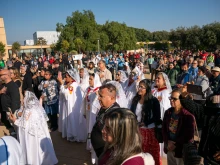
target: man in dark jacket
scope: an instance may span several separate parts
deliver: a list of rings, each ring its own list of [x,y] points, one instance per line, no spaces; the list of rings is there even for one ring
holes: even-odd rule
[[[12,81],[10,77],[10,71],[5,69],[0,71],[0,77],[1,79],[4,83],[1,88],[0,92],[1,96],[1,120],[5,125],[7,129],[8,129],[11,134],[15,132],[14,131],[13,127],[12,127],[7,119],[7,113],[9,113],[9,109],[7,108],[10,108],[13,114],[14,112],[20,108],[20,98],[19,89],[15,82]]]
[[[23,79],[22,88],[22,92],[24,95],[24,91],[28,89],[33,91],[32,82],[32,77],[31,73],[27,71],[27,66],[26,65],[22,65],[20,68],[20,72],[21,72]]]
[[[99,88],[99,99],[98,97],[101,107],[101,108],[96,118],[96,122],[91,133],[91,142],[98,158],[102,153],[104,150],[105,143],[102,138],[102,130],[105,124],[104,117],[106,113],[116,108],[117,108],[121,107],[116,103],[116,88],[114,85],[110,84],[105,84]]]

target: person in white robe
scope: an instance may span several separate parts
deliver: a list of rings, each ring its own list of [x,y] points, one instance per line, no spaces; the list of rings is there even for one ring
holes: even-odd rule
[[[152,95],[158,99],[160,103],[161,115],[161,119],[163,119],[165,111],[171,107],[170,101],[169,98],[172,91],[172,90],[168,77],[165,73],[161,72],[159,72],[156,77],[154,84],[153,82],[152,91]],[[160,143],[160,154],[162,157],[166,157],[166,155],[163,151],[164,145],[163,143]]]
[[[118,81],[121,85],[125,93],[125,91],[127,86],[127,82],[128,78],[125,71],[121,70],[119,70],[116,75],[116,81]]]
[[[0,138],[0,164],[3,165],[24,165],[24,157],[23,157],[21,145],[19,143],[14,137],[10,136],[4,136]]]
[[[67,139],[68,141],[75,142],[73,141],[80,142],[85,142],[86,140],[86,121],[81,115],[80,111],[82,99],[82,95],[80,87],[78,84],[79,80],[79,75],[76,69],[69,69],[71,70],[67,70],[67,72],[65,75],[65,86],[62,79],[62,77],[58,77],[58,81],[59,81],[61,85],[60,88],[59,109],[59,126],[58,131],[62,133],[62,137]],[[79,120],[82,119],[81,121]]]
[[[84,97],[81,109],[81,111],[86,119],[87,127],[87,133],[88,135],[87,140],[87,144],[86,148],[91,152],[91,159],[93,164],[95,164],[97,159],[95,152],[91,144],[90,136],[91,134],[92,129],[96,121],[96,117],[101,107],[98,100],[98,91],[100,86],[102,85],[98,74],[90,74],[89,77],[89,86],[86,91],[85,97]]]
[[[116,101],[120,106],[122,108],[128,108],[128,101],[125,94],[121,84],[119,82],[115,81],[109,81],[108,83],[107,81],[107,85],[109,83],[115,86],[116,88]]]
[[[131,106],[132,101],[134,96],[135,96],[137,92],[138,78],[136,72],[131,72],[131,75],[130,73],[129,78],[126,82],[125,94],[128,102],[128,106],[126,107],[130,108]]]
[[[89,75],[88,70],[84,68],[80,68],[79,71],[80,81],[79,85],[81,89],[82,93],[83,97],[86,92],[86,90],[89,86]]]
[[[25,91],[24,103],[24,107],[20,118],[16,119],[15,115],[10,114],[10,120],[14,121],[14,123],[17,127],[18,137],[18,139],[22,148],[22,152],[24,156],[24,164],[39,165],[53,165],[57,163],[58,163],[53,146],[51,138],[49,132],[47,123],[48,119],[48,118],[45,111],[41,105],[40,105],[39,101],[33,93],[29,91]]]

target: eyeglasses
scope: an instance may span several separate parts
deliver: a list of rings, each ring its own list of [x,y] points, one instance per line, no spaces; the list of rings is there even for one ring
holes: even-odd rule
[[[146,89],[146,87],[140,86],[138,86],[138,89]]]
[[[174,101],[180,100],[178,99],[180,98],[171,97],[169,97],[169,100]]]

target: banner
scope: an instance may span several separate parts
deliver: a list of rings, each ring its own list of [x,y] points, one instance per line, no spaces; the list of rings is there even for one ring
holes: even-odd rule
[[[75,60],[81,60],[83,56],[83,54],[78,54],[76,55],[72,55],[72,59]]]

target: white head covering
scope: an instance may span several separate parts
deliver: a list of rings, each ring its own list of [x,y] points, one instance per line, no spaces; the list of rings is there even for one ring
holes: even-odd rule
[[[22,155],[22,150],[20,145],[17,140],[13,137],[9,136],[3,136],[0,140],[0,164],[3,165],[15,165],[24,164],[24,157]]]
[[[161,74],[162,74],[163,78],[164,78],[165,84],[167,88],[170,93],[172,92],[172,90],[168,76],[163,72],[160,72],[156,75]],[[153,87],[156,86],[156,82],[154,82]]]
[[[100,80],[100,78],[98,74],[95,74],[94,81],[94,88],[96,88],[102,86],[102,84]]]
[[[128,108],[128,102],[124,91],[120,83],[116,81],[110,81],[108,82],[107,83],[107,84],[111,84],[115,86],[116,88],[116,101],[120,106],[120,107],[124,108]]]
[[[80,81],[80,77],[78,71],[74,68],[72,69],[67,70],[67,72],[78,84]]]
[[[145,79],[144,73],[136,66],[133,71],[134,72],[137,74],[138,77],[139,75],[140,79],[141,80]]]
[[[117,71],[121,73],[120,78],[120,82],[123,82],[124,83],[128,78],[126,74],[123,70],[121,70]]]
[[[32,135],[40,137],[41,136],[46,134],[42,128],[46,126],[47,126],[47,121],[49,120],[44,109],[40,104],[39,100],[36,98],[35,94],[29,91],[27,91],[25,92],[24,103],[24,107],[23,112],[21,117],[15,121],[15,125],[22,128],[23,129],[28,129],[28,133]]]

